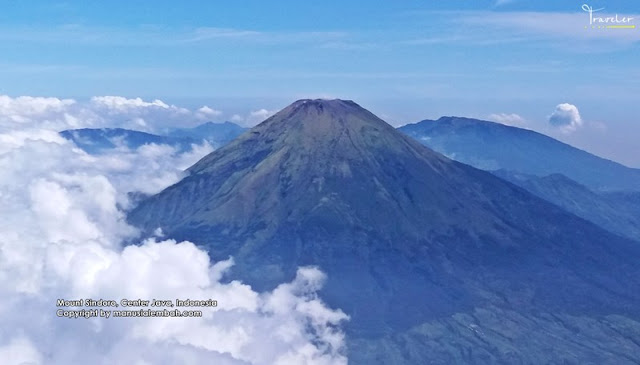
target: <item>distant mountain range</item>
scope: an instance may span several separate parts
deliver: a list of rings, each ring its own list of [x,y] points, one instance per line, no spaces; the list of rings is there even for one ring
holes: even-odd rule
[[[443,117],[436,121],[428,120],[400,127],[400,131],[414,138],[426,146],[456,160],[493,173],[564,209],[620,235],[640,241],[640,171],[593,155],[536,132],[491,122],[467,118]]]
[[[561,174],[554,174],[542,177],[510,172],[506,170],[496,170],[494,174],[524,188],[530,192],[557,205],[610,231],[640,241],[640,192],[611,193],[601,192],[595,192]]]
[[[550,137],[533,131],[475,119],[454,117],[442,117],[436,121],[427,120],[414,124],[409,124],[399,128],[400,131],[416,139],[430,148],[456,160],[484,170],[492,171],[501,169],[536,176],[545,176],[559,173],[595,191],[640,191],[640,169],[633,169],[612,161],[604,159],[556,140]]]
[[[144,199],[128,216],[129,222],[150,233],[160,226],[169,237],[190,240],[206,248],[214,261],[234,256],[236,264],[229,274],[263,291],[293,278],[299,265],[316,265],[329,275],[321,295],[331,306],[342,308],[351,318],[346,328],[350,362],[354,364],[574,364],[591,363],[627,364],[640,363],[640,243],[615,235],[493,174],[453,161],[409,138],[351,100],[299,100],[188,168],[188,177],[156,195]],[[538,150],[538,140],[552,150],[541,158],[559,157],[567,165],[575,152],[581,156],[580,168],[567,166],[574,176],[604,189],[629,185],[582,171],[588,162],[621,174],[634,174],[625,168],[530,133],[527,148]],[[491,168],[515,169],[528,154],[520,153],[520,160],[491,153],[477,159],[494,162]],[[558,180],[552,177],[537,194],[542,195]],[[540,162],[533,169],[542,175],[551,173]],[[491,145],[466,135],[467,143]],[[502,131],[521,141],[520,131]],[[519,144],[502,147],[505,155]],[[507,173],[506,180],[518,180]],[[463,150],[472,157],[472,148]],[[511,165],[500,165],[503,158]]]
[[[188,138],[178,138],[158,135],[132,130],[117,128],[102,128],[100,129],[83,129],[65,130],[60,133],[61,136],[73,142],[87,153],[97,154],[117,148],[121,148],[136,149],[147,144],[162,144],[171,145],[181,151],[190,150],[192,144],[203,142]]]
[[[190,150],[193,144],[202,144],[204,140],[216,148],[225,145],[247,129],[230,122],[218,123],[208,122],[193,128],[176,128],[171,130],[165,135],[159,135],[119,128],[81,129],[67,130],[60,132],[61,136],[71,141],[88,153],[96,154],[120,147],[135,149],[146,144],[164,144],[172,146],[181,152]]]

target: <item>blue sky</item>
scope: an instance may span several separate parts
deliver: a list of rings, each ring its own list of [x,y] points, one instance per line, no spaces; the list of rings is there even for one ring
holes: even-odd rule
[[[156,99],[187,106],[210,105],[225,112],[221,117],[259,109],[276,110],[297,99],[308,97],[336,97],[353,99],[395,125],[446,115],[478,117],[515,114],[522,119],[520,126],[540,131],[603,156],[640,167],[640,150],[636,144],[640,111],[639,29],[585,29],[590,17],[581,8],[585,1],[410,1],[223,1],[64,1],[0,1],[0,94],[67,97],[85,100],[95,95],[115,95]],[[569,103],[578,108],[584,124],[570,134],[550,126],[548,120],[558,104]],[[634,1],[587,1],[600,14],[640,15],[640,4]],[[640,16],[628,23],[640,26]]]

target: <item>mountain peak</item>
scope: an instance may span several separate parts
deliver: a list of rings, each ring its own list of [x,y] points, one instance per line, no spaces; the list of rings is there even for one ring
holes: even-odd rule
[[[253,134],[275,133],[279,136],[293,136],[302,137],[301,141],[308,143],[322,141],[335,141],[350,138],[352,145],[362,141],[362,137],[368,134],[370,139],[377,139],[370,134],[379,134],[383,131],[392,132],[394,128],[381,119],[351,100],[328,99],[302,99],[293,103],[252,129]],[[396,137],[400,136],[394,133],[388,133]],[[293,140],[289,139],[288,144]]]
[[[386,125],[386,123],[356,103],[350,100],[332,99],[301,99],[291,104],[262,123],[269,124],[270,121],[277,120],[281,122],[285,120],[292,124],[301,123],[321,123],[340,124],[344,125],[348,122],[360,122],[358,124],[365,122],[369,124],[382,124]]]
[[[372,164],[390,154],[396,155],[408,152],[429,160],[442,160],[441,156],[423,147],[418,143],[395,131],[393,127],[356,103],[350,100],[302,99],[291,104],[272,116],[229,144],[207,156],[189,169],[192,174],[213,169],[220,156],[224,156],[229,151],[256,156],[270,155],[274,163],[281,164],[296,161],[295,165],[305,169],[315,163],[328,169],[335,169],[334,165],[345,167],[360,163]]]
[[[341,106],[346,106],[350,105],[359,107],[355,102],[351,100],[334,99],[320,98],[315,99],[302,99],[298,100],[291,104],[291,106],[305,106],[325,108],[333,108]]]

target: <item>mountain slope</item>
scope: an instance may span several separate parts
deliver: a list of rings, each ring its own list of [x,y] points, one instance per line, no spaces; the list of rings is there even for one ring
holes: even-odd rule
[[[410,124],[399,128],[400,131],[416,139],[425,145],[456,160],[484,170],[496,170],[501,169],[538,176],[544,176],[559,173],[594,190],[607,191],[623,190],[630,191],[640,191],[640,170],[629,168],[617,163],[593,155],[536,132],[495,123],[467,118],[443,117],[435,121],[427,120],[414,124]]]
[[[204,140],[216,148],[226,144],[247,130],[231,122],[219,123],[208,122],[192,128],[179,128],[171,130],[165,135],[160,135],[120,128],[81,129],[67,130],[60,132],[61,136],[72,141],[85,152],[94,154],[120,147],[136,149],[145,144],[164,144],[172,146],[181,151],[187,151],[191,149],[193,144],[202,144]]]
[[[640,246],[611,234],[491,174],[448,159],[404,135],[352,101],[299,100],[192,166],[189,177],[142,202],[130,215],[128,220],[149,232],[160,226],[171,237],[191,240],[207,248],[214,260],[234,255],[237,264],[231,273],[261,290],[293,277],[299,265],[317,265],[329,275],[322,296],[330,305],[340,307],[351,316],[347,329],[353,363],[512,363],[515,358],[527,363],[557,360],[548,348],[566,349],[565,360],[607,359],[640,361],[638,342],[594,357],[589,345],[575,346],[572,331],[554,331],[542,343],[532,343],[526,334],[551,315],[566,321],[575,317],[586,320],[616,314],[625,328],[637,326],[640,315]],[[486,324],[465,323],[478,310],[493,318],[507,312],[526,319],[495,324],[497,333],[513,332],[512,348],[504,353],[501,336],[472,341],[457,339],[460,329]],[[585,338],[596,338],[607,324],[598,324],[584,329]],[[622,344],[628,331],[622,330],[610,340]],[[431,353],[434,335],[443,345],[438,353]]]
[[[185,151],[191,149],[192,144],[202,143],[195,139],[180,137],[171,137],[163,136],[137,131],[119,128],[112,128],[90,129],[85,129],[65,130],[60,132],[61,136],[73,142],[87,153],[98,154],[119,147],[124,147],[132,149],[136,149],[146,144],[163,144],[170,145],[176,148],[180,151]]]
[[[640,204],[632,199],[619,197],[621,193],[599,193],[594,192],[561,174],[554,174],[542,177],[515,173],[504,170],[493,171],[493,174],[524,188],[531,193],[555,204],[578,216],[588,220],[612,232],[640,241]],[[640,193],[622,193],[625,196],[640,195]]]

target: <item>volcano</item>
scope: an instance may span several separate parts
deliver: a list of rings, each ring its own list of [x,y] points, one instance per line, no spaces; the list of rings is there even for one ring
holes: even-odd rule
[[[206,248],[213,260],[236,258],[231,275],[263,291],[294,277],[297,266],[316,265],[329,275],[321,298],[350,315],[347,331],[351,363],[380,363],[635,363],[640,361],[640,246],[610,233],[491,174],[451,160],[404,135],[351,100],[299,100],[191,166],[185,179],[144,201],[129,214],[129,221],[150,233],[160,226],[169,237],[189,240]]]

